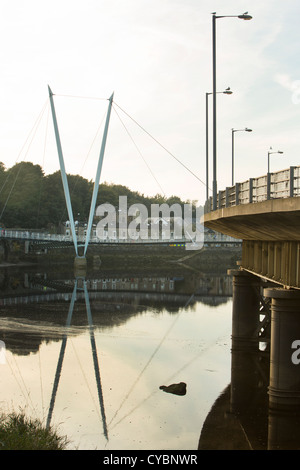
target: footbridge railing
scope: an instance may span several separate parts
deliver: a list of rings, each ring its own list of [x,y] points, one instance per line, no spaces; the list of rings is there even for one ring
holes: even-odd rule
[[[72,235],[58,234],[53,234],[42,232],[38,232],[23,230],[0,229],[0,238],[7,239],[37,242],[49,242],[72,243],[73,241]],[[90,236],[90,242],[94,244],[141,244],[181,244],[190,243],[191,239],[184,236],[180,239],[175,237],[154,239],[145,240],[141,239],[119,238],[118,237],[101,239],[96,236]],[[209,232],[204,234],[203,243],[237,243],[236,239],[218,232]],[[77,235],[77,242],[80,244],[84,244],[86,237],[85,235]]]

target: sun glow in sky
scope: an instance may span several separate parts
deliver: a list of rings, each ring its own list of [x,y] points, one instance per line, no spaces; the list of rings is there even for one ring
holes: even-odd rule
[[[234,93],[229,96],[217,94],[217,156],[218,190],[231,185],[231,129],[252,128],[253,133],[239,132],[235,134],[235,177],[237,182],[265,174],[267,170],[267,153],[270,146],[285,153],[271,157],[271,172],[299,164],[300,84],[299,55],[300,37],[298,24],[299,2],[272,0],[262,1],[150,0],[17,0],[13,2],[0,0],[1,79],[0,98],[0,160],[9,168],[18,161],[28,160],[41,165],[46,174],[59,170],[59,165],[49,105],[48,84],[53,91],[67,172],[94,179],[109,96],[114,92],[114,102],[101,180],[127,186],[146,195],[164,192],[168,196],[175,194],[185,199],[197,200],[202,204],[205,199],[205,92],[212,92],[212,50],[211,13],[216,11],[218,15],[238,15],[247,11],[253,18],[250,22],[228,17],[217,21],[217,87],[220,92],[229,86]],[[212,176],[212,99],[209,105],[210,188]]]

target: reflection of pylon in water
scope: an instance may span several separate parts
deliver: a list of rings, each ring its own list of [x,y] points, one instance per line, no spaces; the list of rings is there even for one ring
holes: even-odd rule
[[[108,434],[105,411],[99,366],[97,351],[94,334],[93,324],[88,292],[85,278],[83,281],[83,288],[85,300],[90,336],[91,345],[94,367],[98,396],[102,419],[104,436],[108,439]],[[66,331],[62,341],[55,377],[49,409],[46,425],[49,429],[51,421],[55,403],[56,396],[58,388],[66,346],[68,334],[68,330],[71,324],[72,317],[78,289],[80,289],[78,285],[80,278],[76,278],[68,313],[66,324]]]
[[[0,340],[0,364],[5,364],[6,362],[6,347],[4,341]]]

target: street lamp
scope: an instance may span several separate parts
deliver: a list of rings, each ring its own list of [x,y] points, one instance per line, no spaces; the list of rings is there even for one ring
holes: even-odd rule
[[[216,133],[216,72],[216,20],[220,18],[233,17],[245,20],[251,20],[252,18],[246,11],[244,14],[236,16],[216,16],[216,13],[212,13],[212,42],[213,56],[212,60],[213,72],[213,189],[213,210],[217,209],[217,156]]]
[[[210,93],[206,93],[206,200],[208,200],[209,178],[209,165],[208,146],[208,96],[212,94],[212,92],[208,92]],[[229,95],[233,93],[230,89],[230,86],[223,91],[221,92],[215,92],[218,94],[220,93]]]
[[[270,149],[268,152],[268,172],[269,174],[270,164],[270,155],[273,154],[283,154],[283,151],[272,151],[271,152],[272,148],[271,146]]]
[[[234,184],[234,133],[237,132],[241,131],[252,132],[252,129],[246,128],[242,129],[232,129],[232,187]]]

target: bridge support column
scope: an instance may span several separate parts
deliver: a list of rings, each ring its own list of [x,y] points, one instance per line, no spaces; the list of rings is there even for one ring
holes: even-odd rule
[[[87,266],[87,261],[85,257],[81,257],[77,256],[74,261],[74,267],[75,275],[82,275],[86,272]]]
[[[299,409],[296,408],[288,411],[282,411],[270,410],[268,420],[268,450],[300,450],[300,416]]]
[[[269,404],[270,409],[281,410],[287,410],[299,408],[300,404],[300,291],[280,288],[269,288],[264,290],[264,295],[271,298],[271,337],[270,360]]]
[[[231,398],[230,403],[232,412],[237,413],[244,413],[250,410],[255,406],[257,394],[254,393],[261,379],[257,371],[257,366],[256,362],[259,351],[259,340],[257,332],[258,331],[260,315],[260,301],[259,297],[260,283],[260,278],[240,270],[230,270],[227,272],[233,276],[233,296],[232,319],[232,340],[231,373]]]
[[[249,344],[253,345],[254,349],[258,350],[258,340],[257,329],[259,324],[260,308],[260,284],[261,282],[259,278],[251,274],[241,270],[230,270],[227,272],[233,276],[233,295],[232,318],[232,338],[233,346],[238,345],[239,349],[241,349],[244,342],[246,345],[246,349],[249,349]]]

